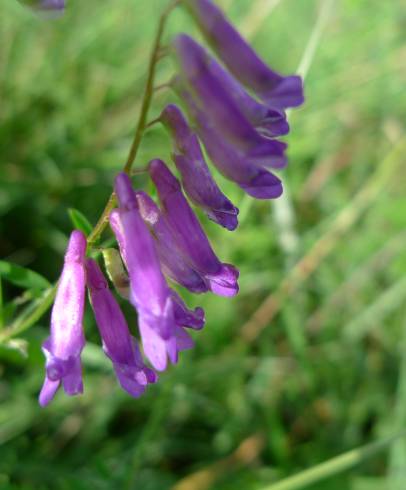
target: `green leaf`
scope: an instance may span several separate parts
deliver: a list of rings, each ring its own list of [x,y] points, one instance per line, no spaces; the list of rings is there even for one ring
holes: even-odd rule
[[[83,213],[78,210],[73,208],[69,208],[68,213],[72,223],[75,228],[80,230],[87,236],[89,236],[93,228],[93,227],[89,221],[84,215]]]
[[[5,280],[17,286],[24,288],[28,290],[37,290],[41,291],[50,287],[49,281],[39,274],[27,268],[22,267],[12,263],[0,260],[0,276]]]

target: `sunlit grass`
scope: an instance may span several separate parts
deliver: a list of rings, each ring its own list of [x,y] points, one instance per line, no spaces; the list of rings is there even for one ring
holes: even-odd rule
[[[47,334],[47,317],[20,336],[28,342],[27,358],[21,345],[1,347],[0,480],[1,489],[122,489],[163,490],[178,485],[178,490],[260,490],[348,451],[401,432],[405,427],[405,328],[406,216],[404,154],[406,107],[405,31],[403,1],[336,0],[331,2],[331,11],[309,57],[302,58],[326,1],[272,0],[219,1],[267,61],[285,73],[306,68],[306,106],[291,113],[292,134],[288,136],[290,165],[282,174],[288,190],[295,242],[292,252],[279,237],[287,220],[276,213],[275,203],[246,201],[235,187],[221,178],[222,188],[236,204],[245,203],[243,225],[232,234],[207,223],[206,227],[220,256],[239,265],[242,273],[240,297],[230,300],[207,295],[189,300],[206,308],[207,327],[195,335],[198,344],[136,402],[121,392],[101,351],[91,315],[86,318],[85,395],[73,400],[60,395],[46,411],[39,410],[36,399],[44,373],[40,344]],[[163,0],[70,1],[66,16],[52,23],[36,20],[12,0],[0,2],[0,258],[34,269],[52,282],[58,277],[62,254],[71,225],[67,208],[80,209],[94,225],[109,195],[114,174],[124,163],[137,119],[151,40]],[[401,490],[404,485],[404,440],[398,440],[390,451],[382,451],[355,468],[349,466],[307,488],[315,490]],[[135,165],[142,166],[153,156],[170,157],[166,133],[155,127],[148,132]],[[167,37],[181,29],[196,33],[186,14],[178,11],[171,20]],[[2,280],[3,305],[24,291]],[[164,90],[157,95],[151,118],[174,96]],[[158,73],[159,84],[168,80],[174,65],[165,59]],[[257,322],[255,314],[266,299],[279,302]],[[5,326],[12,322],[14,303],[0,314]]]

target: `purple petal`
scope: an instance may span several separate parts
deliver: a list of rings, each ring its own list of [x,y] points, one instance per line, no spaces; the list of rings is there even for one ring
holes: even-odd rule
[[[188,309],[180,296],[174,291],[172,291],[172,295],[174,310],[175,321],[178,326],[191,328],[197,330],[199,330],[203,328],[205,321],[205,313],[203,309],[199,307],[195,308],[193,311]]]
[[[41,407],[44,407],[50,403],[53,399],[60,384],[60,380],[56,381],[52,381],[46,377],[39,396],[39,403]]]
[[[247,43],[215,4],[210,0],[185,0],[186,5],[194,17],[207,40],[230,71],[239,81],[251,89],[272,108],[281,109],[298,106],[304,102],[302,79],[298,76],[291,76],[285,77],[270,69]]]
[[[75,230],[71,234],[64,260],[64,266],[59,281],[51,316],[51,331],[50,336],[43,344],[43,349],[46,359],[46,379],[40,395],[40,404],[46,404],[51,400],[57,388],[62,380],[65,392],[69,395],[74,395],[83,392],[82,376],[80,358],[85,342],[82,323],[83,319],[85,296],[85,284],[86,278],[84,262],[87,242],[85,236],[81,231]]]
[[[92,259],[88,259],[86,263],[88,287],[92,306],[103,343],[103,349],[113,363],[115,371],[121,386],[132,396],[137,397],[143,393],[147,384],[156,381],[156,375],[144,365],[137,344],[130,334],[125,318],[106,281],[97,263]]]
[[[193,203],[202,208],[210,219],[229,230],[234,230],[238,225],[237,214],[238,216],[238,210],[227,198],[221,191],[213,178],[202,153],[197,136],[193,133],[180,109],[176,106],[172,104],[167,106],[161,114],[160,118],[172,135],[174,143],[174,152],[173,159],[181,175],[182,183],[184,190]]]
[[[151,198],[145,193],[141,191],[137,191],[136,195],[139,206],[140,213],[145,222],[150,226],[156,241],[157,250],[162,266],[162,270],[166,275],[179,284],[185,287],[192,292],[198,293],[207,292],[208,287],[200,274],[193,269],[186,261],[181,252],[176,245],[176,240],[172,231],[165,217]]]
[[[64,12],[66,5],[66,0],[19,0],[20,3],[25,6],[36,12],[43,14],[47,17],[56,18]]]
[[[120,237],[116,235],[119,243],[122,254],[125,250],[125,259],[129,275],[131,288],[130,299],[139,312],[145,311],[158,317],[163,313],[169,294],[169,289],[161,270],[158,256],[153,239],[139,212],[135,193],[132,188],[130,179],[126,174],[122,173],[116,177],[116,193],[120,205],[119,214],[123,232],[123,247],[120,243]]]
[[[243,153],[224,141],[212,127],[204,112],[198,108],[190,94],[182,84],[178,81],[176,87],[179,93],[186,103],[197,125],[197,131],[213,163],[224,176],[236,183],[251,196],[260,199],[266,199],[279,197],[283,191],[282,184],[278,177],[257,165]]]
[[[225,272],[224,264],[219,261],[210,245],[209,241],[196,216],[190,207],[181,190],[180,184],[163,162],[159,160],[152,160],[149,165],[149,169],[150,175],[157,189],[162,208],[166,218],[173,232],[177,245],[194,270],[198,271],[210,285],[210,289],[213,291],[213,284],[217,281],[222,281],[226,282],[230,279],[227,296],[238,294],[238,284],[235,278],[231,278],[229,274]]]
[[[222,86],[252,125],[264,136],[269,137],[273,137],[288,134],[289,130],[289,125],[284,111],[269,107],[259,102],[249,94],[237,80],[221,65],[202,47],[196,43],[196,49],[200,50],[202,56],[206,58],[206,67]]]
[[[266,138],[259,133],[245,116],[237,104],[216,77],[210,71],[210,61],[204,50],[189,36],[183,34],[176,37],[174,44],[175,50],[181,65],[181,73],[192,91],[191,93],[200,109],[204,110],[214,130],[231,145],[245,153],[247,157],[251,156],[256,161],[260,156],[262,165],[278,167],[286,166],[286,158],[285,153],[286,143]]]
[[[177,362],[178,353],[181,348],[178,344],[177,337],[178,327],[175,320],[175,309],[171,291],[167,284],[160,268],[159,257],[152,237],[140,214],[136,195],[126,174],[122,173],[117,176],[115,183],[115,190],[120,205],[119,212],[122,234],[122,240],[126,253],[126,258],[131,287],[130,300],[137,309],[140,330],[144,352],[151,363],[158,371],[166,369],[168,356],[172,363]]]

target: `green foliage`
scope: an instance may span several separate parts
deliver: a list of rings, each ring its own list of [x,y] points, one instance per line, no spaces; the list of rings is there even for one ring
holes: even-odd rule
[[[39,274],[27,268],[21,267],[15,264],[0,260],[0,277],[9,282],[24,289],[31,290],[36,290],[40,291],[45,289],[49,287],[50,285],[49,281]]]
[[[185,296],[191,306],[199,304],[206,309],[207,327],[194,335],[197,344],[139,400],[132,400],[118,388],[110,363],[103,354],[90,311],[84,319],[88,344],[84,353],[85,396],[72,399],[60,394],[48,409],[40,410],[36,400],[43,378],[43,356],[39,347],[48,334],[47,310],[54,294],[48,283],[57,281],[68,234],[74,225],[88,233],[90,224],[96,222],[110,194],[114,175],[123,165],[131,143],[145,81],[147,59],[163,0],[70,0],[66,15],[53,23],[37,19],[13,0],[0,1],[0,253],[1,307],[0,324],[0,488],[7,490],[123,489],[162,490],[260,490],[332,458],[404,430],[406,426],[406,326],[405,322],[406,214],[404,163],[406,100],[404,93],[405,23],[403,0],[332,0],[324,28],[320,28],[319,8],[325,1],[218,0],[264,58],[284,74],[309,64],[306,82],[306,106],[290,114],[292,134],[288,136],[290,165],[282,174],[289,197],[277,203],[247,201],[235,186],[219,177],[222,190],[242,209],[242,226],[232,234],[204,221],[218,255],[241,268],[241,294],[233,299]],[[359,464],[307,487],[312,490],[399,490],[405,487],[405,439]],[[152,156],[171,160],[167,133],[155,125],[145,136],[134,168],[142,168]],[[254,334],[245,324],[271,292],[280,301],[272,319]],[[166,39],[179,30],[197,34],[189,19],[179,8],[170,19]],[[152,120],[174,95],[166,91],[158,91],[150,115]],[[157,84],[167,82],[173,71],[171,60],[165,59],[159,64]],[[130,307],[123,304],[135,334],[137,321]],[[144,174],[134,176],[137,186],[148,186]],[[305,48],[310,38],[315,39],[315,52]],[[299,271],[291,268],[304,257],[308,257]]]
[[[71,208],[67,210],[72,223],[73,227],[80,230],[87,236],[92,232],[93,227],[89,221],[83,213],[76,209],[72,208]]]

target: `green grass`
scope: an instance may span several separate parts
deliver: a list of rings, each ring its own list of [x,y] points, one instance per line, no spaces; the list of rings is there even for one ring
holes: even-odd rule
[[[39,347],[47,334],[47,315],[17,337],[0,345],[0,488],[7,490],[125,489],[160,490],[270,490],[276,482],[354,449],[402,432],[406,427],[406,308],[406,214],[404,157],[405,153],[406,83],[405,5],[403,0],[269,1],[218,1],[268,62],[285,73],[306,70],[306,105],[290,114],[292,133],[288,136],[290,165],[282,174],[289,195],[280,202],[252,202],[224,179],[219,179],[227,195],[244,210],[241,227],[232,234],[205,223],[219,257],[241,267],[241,294],[232,300],[208,295],[187,299],[206,308],[207,326],[195,335],[197,347],[184,355],[141,400],[133,400],[121,391],[104,356],[90,311],[86,317],[85,396],[71,399],[60,394],[46,411],[36,405],[43,376],[43,357]],[[2,0],[0,7],[0,259],[34,270],[52,282],[57,279],[71,223],[68,209],[80,210],[94,225],[109,195],[113,177],[125,162],[139,110],[149,52],[162,0],[71,0],[65,17],[55,22],[38,21],[12,0]],[[406,481],[406,442],[403,438],[367,459],[354,460],[327,479],[310,484],[309,490],[402,490]],[[15,279],[2,276],[0,325],[9,326],[25,306],[45,292],[39,287],[27,293]],[[143,167],[151,157],[169,158],[169,143],[165,131],[155,127],[146,134],[136,164]],[[173,13],[166,38],[181,30],[198,35],[183,11]],[[164,91],[157,95],[151,113],[152,119],[174,95]],[[166,82],[174,69],[170,59],[160,64],[157,83]],[[253,314],[271,294],[272,303],[259,319]]]

